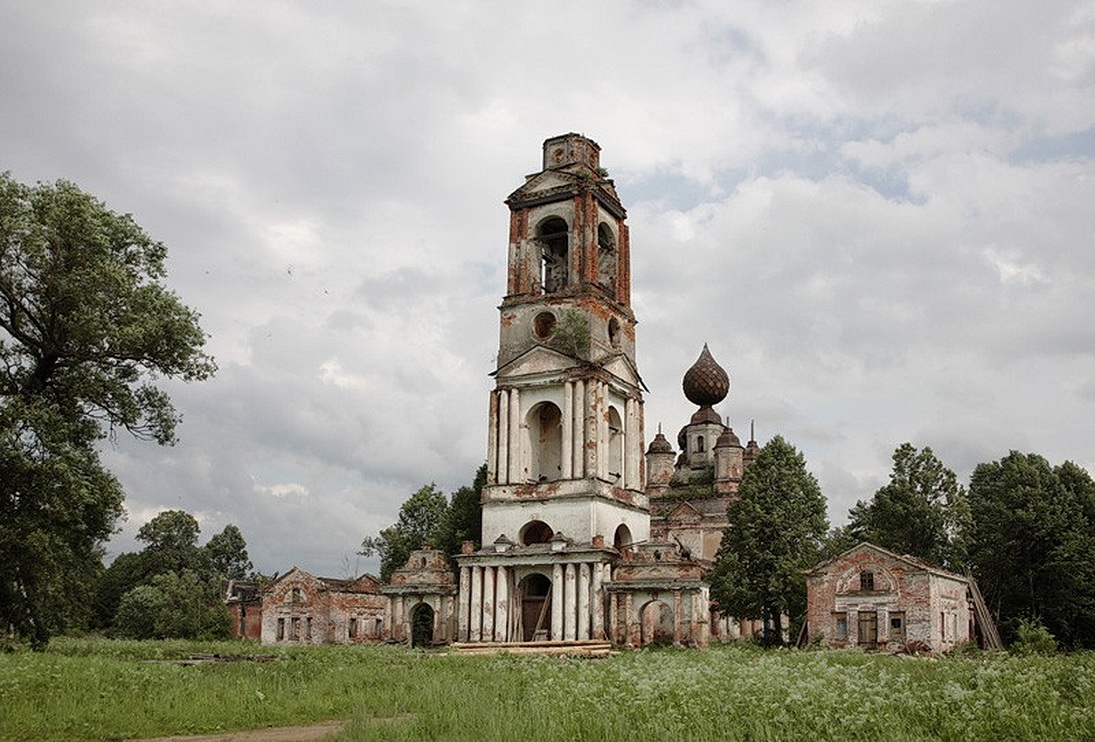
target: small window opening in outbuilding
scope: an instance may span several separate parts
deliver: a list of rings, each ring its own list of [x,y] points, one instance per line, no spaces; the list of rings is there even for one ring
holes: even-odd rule
[[[835,639],[846,639],[848,634],[847,614],[843,612],[834,614],[835,624]]]
[[[875,589],[874,574],[870,571],[862,571],[860,574],[860,590],[865,591],[872,591]]]
[[[545,293],[555,292],[567,287],[569,280],[569,250],[568,227],[566,221],[558,217],[552,217],[539,226],[538,235],[541,246],[542,269],[541,278],[541,286]]]
[[[348,637],[352,639],[357,637],[358,628],[357,617],[350,617],[349,620],[348,633]]]

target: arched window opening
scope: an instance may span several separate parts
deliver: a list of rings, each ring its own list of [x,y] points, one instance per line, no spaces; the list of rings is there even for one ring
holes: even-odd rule
[[[632,535],[629,528],[625,524],[621,524],[615,531],[613,545],[618,551],[623,552],[629,549],[632,545]]]
[[[598,241],[598,283],[611,294],[615,296],[615,290],[618,259],[614,236],[608,225],[603,222],[598,225],[597,237]]]
[[[609,406],[609,441],[608,472],[609,480],[618,485],[622,480],[624,456],[624,443],[625,439],[621,417],[616,407]]]
[[[559,407],[550,402],[542,402],[531,409],[527,417],[527,424],[530,442],[529,478],[535,482],[548,482],[560,479],[562,458],[562,416]]]
[[[522,545],[526,545],[549,543],[554,535],[553,529],[545,522],[538,520],[533,520],[522,527],[519,535],[519,539]]]
[[[705,452],[705,440],[703,436],[697,436],[696,441],[696,446],[695,448],[696,452]]]
[[[542,269],[541,276],[541,286],[545,293],[555,292],[567,287],[569,280],[569,250],[568,225],[562,218],[552,217],[542,223],[538,230],[538,236],[541,246]]]

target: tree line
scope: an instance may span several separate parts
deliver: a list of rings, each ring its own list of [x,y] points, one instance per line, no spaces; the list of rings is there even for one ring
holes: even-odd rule
[[[776,642],[781,636],[780,616],[789,616],[796,631],[805,613],[805,586],[801,572],[863,541],[975,577],[1006,641],[1014,641],[1024,626],[1042,625],[1065,650],[1095,648],[1095,483],[1088,472],[1070,461],[1054,466],[1037,454],[1012,451],[998,461],[977,464],[966,489],[930,449],[902,443],[894,452],[889,482],[850,509],[846,526],[829,530],[825,515],[825,500],[801,453],[778,435],[762,448],[754,464],[745,471],[737,498],[728,508],[729,524],[711,574],[711,594],[720,610],[728,615],[764,620]]]

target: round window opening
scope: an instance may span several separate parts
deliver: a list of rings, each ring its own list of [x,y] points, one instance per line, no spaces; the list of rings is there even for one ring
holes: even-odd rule
[[[542,339],[546,339],[550,337],[554,331],[556,324],[556,318],[554,314],[548,311],[543,311],[536,315],[533,321],[533,332],[536,337]]]

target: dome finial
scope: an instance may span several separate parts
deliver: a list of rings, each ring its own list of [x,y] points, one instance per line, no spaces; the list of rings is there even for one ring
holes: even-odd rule
[[[714,359],[705,343],[698,359],[685,374],[682,385],[686,397],[693,403],[703,407],[709,407],[719,403],[727,396],[730,386],[728,374]]]

